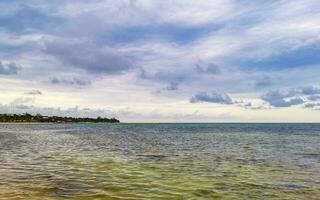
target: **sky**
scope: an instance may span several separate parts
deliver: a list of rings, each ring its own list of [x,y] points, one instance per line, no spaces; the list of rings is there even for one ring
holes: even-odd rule
[[[0,29],[0,113],[25,113],[49,115],[101,117],[116,117],[124,122],[320,122],[320,2],[316,0],[210,0],[73,0],[57,0],[53,1],[39,0],[0,0]]]

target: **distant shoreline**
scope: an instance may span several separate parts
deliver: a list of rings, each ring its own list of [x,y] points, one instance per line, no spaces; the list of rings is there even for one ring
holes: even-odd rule
[[[14,123],[19,124],[40,123],[57,123],[61,124],[70,123],[120,123],[119,119],[113,118],[105,118],[99,117],[95,118],[83,117],[72,117],[52,116],[43,116],[39,114],[35,115],[31,115],[31,114],[26,113],[24,114],[0,114],[0,123]]]
[[[123,124],[125,123],[117,122],[114,123],[110,122],[0,122],[1,126],[3,124],[121,124],[119,123]]]
[[[135,124],[140,125],[138,124],[149,125],[174,124],[184,124],[188,125],[193,124],[243,124],[241,125],[250,124],[257,124],[270,125],[293,124],[319,124],[320,126],[320,122],[114,122],[116,123],[108,122],[0,122],[0,125],[5,124],[120,124],[124,125],[129,124]]]

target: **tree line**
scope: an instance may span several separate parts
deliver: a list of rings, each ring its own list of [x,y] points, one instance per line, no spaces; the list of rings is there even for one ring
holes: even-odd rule
[[[79,123],[83,122],[102,123],[117,123],[121,122],[118,119],[114,118],[105,118],[99,117],[95,118],[81,117],[72,117],[52,116],[43,116],[40,114],[34,115],[28,114],[30,113],[27,113],[23,114],[0,114],[0,122],[11,122],[15,123],[28,122],[32,122],[53,123]]]

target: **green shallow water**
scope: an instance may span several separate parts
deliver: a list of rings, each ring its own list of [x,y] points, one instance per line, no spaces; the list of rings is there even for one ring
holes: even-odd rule
[[[0,199],[77,199],[81,200],[102,199],[320,199],[320,125],[314,124],[121,124],[117,125],[83,124],[56,125],[51,124],[40,124],[36,125],[0,125]]]

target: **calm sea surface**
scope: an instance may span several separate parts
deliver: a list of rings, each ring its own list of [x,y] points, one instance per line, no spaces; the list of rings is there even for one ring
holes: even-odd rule
[[[225,199],[298,199],[311,200],[320,199],[320,124],[110,124],[0,124],[0,200],[22,200],[73,199],[81,200],[104,199]]]

